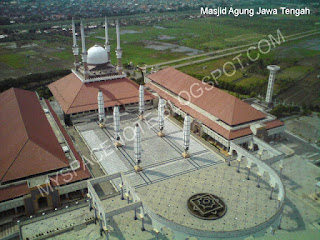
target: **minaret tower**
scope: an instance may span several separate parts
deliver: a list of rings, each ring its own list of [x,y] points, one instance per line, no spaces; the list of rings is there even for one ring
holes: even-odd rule
[[[87,61],[87,53],[85,41],[85,36],[83,23],[81,20],[81,32],[82,48],[82,61],[84,69],[84,75],[86,81],[89,77],[89,73]]]
[[[110,52],[110,46],[108,32],[108,28],[107,17],[105,17],[105,48],[108,54],[108,59],[109,63],[111,61]]]
[[[76,33],[74,20],[72,17],[72,26],[73,42],[73,48],[74,60],[75,70],[78,71],[79,65],[79,48],[77,44],[76,35]]]
[[[269,78],[267,91],[266,95],[266,99],[265,100],[268,105],[268,106],[272,105],[272,98],[274,86],[275,76],[276,72],[280,70],[280,67],[275,65],[270,65],[266,67],[270,72]]]
[[[120,46],[120,35],[119,22],[120,21],[116,20],[116,26],[117,42],[117,47],[116,52],[117,60],[117,64],[116,68],[119,75],[120,74],[121,76],[122,72],[122,68],[123,70],[122,63],[122,50]]]

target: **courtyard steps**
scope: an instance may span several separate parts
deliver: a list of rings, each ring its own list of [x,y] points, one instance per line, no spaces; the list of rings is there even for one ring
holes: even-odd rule
[[[19,229],[18,225],[12,222],[5,224],[0,226],[0,240],[5,240],[10,239],[14,237],[18,236]]]

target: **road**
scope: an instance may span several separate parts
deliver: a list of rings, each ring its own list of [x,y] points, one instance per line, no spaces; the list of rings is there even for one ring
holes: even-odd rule
[[[215,55],[210,57],[193,61],[179,64],[172,66],[172,67],[176,68],[183,67],[189,65],[200,63],[220,58],[236,54],[245,52],[247,51],[247,47],[257,44],[257,42],[244,45],[229,48],[221,50],[214,51],[202,54],[192,56],[165,62],[160,63],[152,65],[148,65],[148,68],[157,67],[163,68],[170,64],[177,63],[184,61],[186,61],[206,56]],[[290,35],[284,37],[286,41],[291,41],[300,39],[308,36],[315,35],[320,33],[318,30],[312,30],[308,31]],[[227,52],[229,53],[221,54],[223,52]],[[240,50],[234,51],[232,51],[237,49],[241,49]],[[266,45],[261,44],[261,47]],[[221,55],[216,55],[216,54],[220,54]]]

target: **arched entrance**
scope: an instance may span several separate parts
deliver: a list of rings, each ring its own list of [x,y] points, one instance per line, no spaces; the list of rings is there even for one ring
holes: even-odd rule
[[[235,157],[239,156],[238,155],[236,150],[232,150],[232,152],[231,156]]]
[[[191,124],[191,128],[193,133],[199,136],[201,135],[201,123],[199,122],[195,119],[194,119]]]
[[[193,133],[199,135],[200,135],[200,130],[198,125],[196,124],[195,124],[193,129]]]
[[[38,208],[39,210],[48,208],[48,202],[47,197],[40,197],[37,202],[38,202]]]

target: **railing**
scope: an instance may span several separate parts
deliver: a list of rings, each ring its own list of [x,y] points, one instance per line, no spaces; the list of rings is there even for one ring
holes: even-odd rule
[[[278,209],[277,213],[270,218],[266,221],[259,225],[241,230],[229,231],[211,231],[196,229],[188,227],[182,225],[169,220],[165,218],[160,215],[155,213],[147,206],[143,203],[143,207],[145,211],[150,217],[154,225],[154,221],[163,226],[158,228],[166,227],[170,228],[173,232],[177,232],[187,236],[199,237],[218,238],[224,239],[229,238],[244,237],[255,234],[261,231],[263,231],[279,219],[281,216],[284,206],[282,205],[280,209]]]
[[[110,75],[101,77],[97,77],[91,78],[89,76],[89,79],[84,79],[84,77],[82,76],[76,71],[72,69],[72,73],[74,73],[82,82],[86,83],[99,81],[110,80],[124,78],[128,76],[126,74],[116,75]]]
[[[237,152],[238,156],[242,155],[246,157],[248,162],[248,166],[252,167],[252,163],[256,165],[258,169],[258,175],[263,176],[265,172],[269,174],[270,178],[269,183],[271,187],[275,187],[277,184],[279,189],[278,196],[278,200],[280,201],[280,205],[283,205],[285,197],[285,191],[284,187],[280,178],[274,170],[269,166],[265,163],[260,160],[241,147],[236,144],[232,142],[230,142],[230,148],[231,148]]]
[[[284,187],[280,178],[274,170],[266,164],[236,144],[230,141],[230,147],[238,152],[238,155],[243,155],[247,157],[248,163],[251,167],[254,163],[258,169],[258,174],[261,178],[266,171],[270,177],[269,184],[273,189],[278,184],[278,196],[279,206],[275,214],[270,218],[264,222],[260,224],[253,227],[240,230],[230,231],[211,231],[196,229],[188,227],[182,225],[169,220],[158,214],[152,211],[147,205],[143,204],[144,211],[151,217],[153,224],[160,228],[164,227],[168,227],[174,232],[181,235],[198,237],[219,238],[229,238],[244,237],[256,234],[265,231],[268,227],[281,224],[280,223],[284,206],[285,196],[285,191]]]

